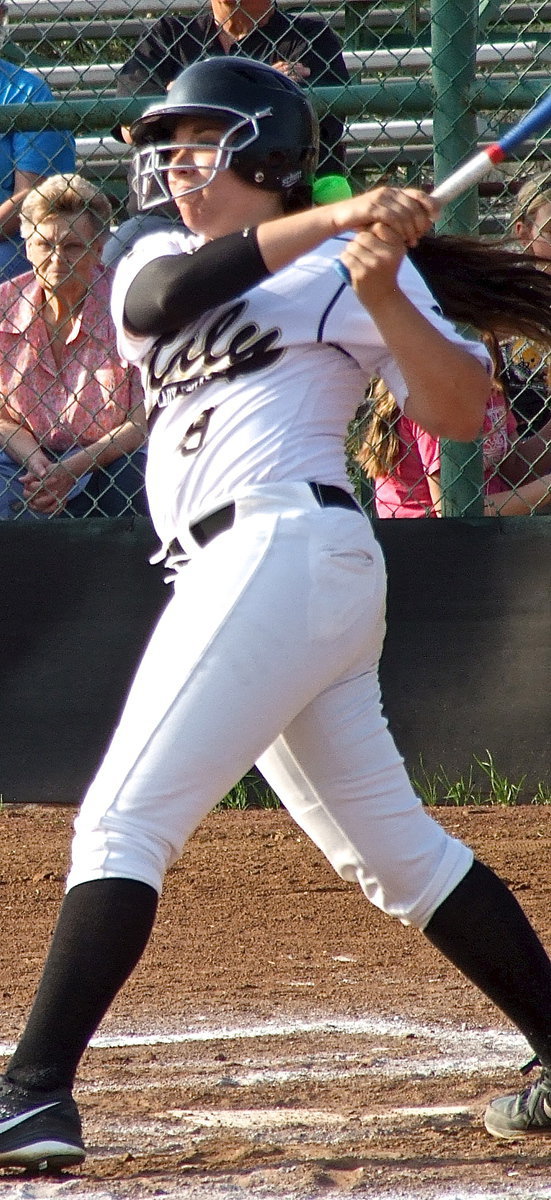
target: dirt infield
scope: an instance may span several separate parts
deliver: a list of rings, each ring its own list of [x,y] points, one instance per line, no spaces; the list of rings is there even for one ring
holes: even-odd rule
[[[551,1139],[536,1137],[522,1144],[496,1143],[485,1134],[479,1118],[488,1097],[521,1084],[516,1069],[528,1056],[527,1046],[490,1004],[431,948],[422,936],[379,915],[353,886],[342,883],[284,811],[216,813],[204,823],[169,876],[151,943],[139,968],[114,1005],[82,1063],[77,1092],[89,1154],[82,1168],[56,1179],[26,1178],[20,1171],[0,1171],[0,1197],[12,1200],[135,1200],[160,1196],[175,1200],[335,1200],[348,1195],[380,1200],[480,1200],[487,1197],[544,1200],[551,1198]],[[0,810],[1,996],[0,1055],[6,1055],[22,1027],[62,895],[74,810],[13,805]],[[472,846],[512,886],[546,944],[551,947],[549,888],[551,811],[548,807],[437,809],[437,819]]]

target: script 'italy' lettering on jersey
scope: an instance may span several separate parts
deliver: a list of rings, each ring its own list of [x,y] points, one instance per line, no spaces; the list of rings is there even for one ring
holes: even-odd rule
[[[343,238],[333,238],[229,303],[216,305],[188,325],[182,312],[182,329],[162,338],[131,335],[123,324],[124,301],[130,284],[142,268],[159,256],[195,252],[202,240],[179,230],[152,234],[140,240],[118,266],[113,285],[112,304],[120,355],[140,368],[148,413],[156,415],[149,442],[147,477],[149,504],[156,529],[167,543],[201,515],[220,506],[251,484],[310,479],[348,487],[343,441],[372,376],[381,376],[402,406],[408,387],[369,313],[333,268],[343,248]],[[406,259],[399,270],[399,285],[432,324],[453,341],[462,341],[451,323],[442,317],[428,288],[413,265]],[[468,343],[469,349],[487,364],[486,350],[477,343]]]
[[[284,352],[281,342],[281,329],[273,328],[263,331],[255,321],[247,320],[247,301],[240,300],[201,324],[204,326],[188,336],[179,333],[169,340],[159,341],[151,356],[148,371],[149,406],[163,408],[178,398],[190,393],[198,387],[222,377],[230,380],[251,371],[262,370],[276,362]]]

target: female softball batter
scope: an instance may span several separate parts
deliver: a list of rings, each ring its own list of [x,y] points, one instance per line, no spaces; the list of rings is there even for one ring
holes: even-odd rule
[[[469,440],[479,432],[489,387],[485,350],[456,335],[406,254],[430,228],[438,207],[420,191],[380,189],[320,209],[309,205],[317,142],[315,118],[304,92],[274,69],[242,59],[213,59],[187,67],[164,99],[133,126],[142,207],[173,195],[186,229],[144,237],[120,264],[114,284],[113,304],[121,354],[141,367],[152,423],[147,481],[153,523],[176,568],[175,590],[143,656],[118,729],[77,819],[68,888],[32,1013],[0,1089],[0,1163],[56,1168],[84,1158],[79,1115],[70,1093],[80,1057],[117,991],[138,962],[149,937],[164,876],[199,822],[255,761],[290,812],[345,880],[356,880],[370,900],[387,913],[420,929],[519,1026],[543,1064],[542,1080],[530,1089],[530,1098],[507,1097],[489,1106],[488,1129],[501,1136],[551,1126],[551,963],[505,884],[429,817],[414,793],[382,715],[377,673],[384,632],[385,574],[380,548],[347,483],[344,437],[371,376],[380,374],[410,417],[438,436]],[[339,256],[350,270],[352,288],[333,269]]]

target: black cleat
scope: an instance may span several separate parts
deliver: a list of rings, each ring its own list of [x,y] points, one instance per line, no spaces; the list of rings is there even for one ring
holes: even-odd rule
[[[64,1088],[49,1092],[28,1089],[12,1083],[4,1077],[0,1077],[0,1167],[18,1166],[34,1171],[55,1172],[61,1168],[73,1166],[83,1161],[85,1153],[81,1135],[81,1123],[78,1110],[69,1090]]]
[[[539,1079],[520,1093],[496,1098],[487,1107],[484,1118],[485,1129],[495,1137],[512,1140],[528,1135],[541,1134],[551,1134],[551,1069],[544,1068]]]

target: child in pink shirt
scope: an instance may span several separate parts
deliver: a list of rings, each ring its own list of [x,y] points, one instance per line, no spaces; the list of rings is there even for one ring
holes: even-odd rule
[[[387,390],[378,383],[374,389],[370,418],[357,457],[366,474],[373,479],[375,511],[380,518],[439,517],[441,512],[440,463],[440,442],[402,413]],[[551,507],[551,477],[545,472],[539,475],[526,454],[526,440],[522,444],[522,452],[515,449],[517,434],[516,421],[501,386],[495,381],[489,398],[481,434],[482,440],[485,515],[521,515]],[[519,459],[523,482],[512,488],[502,471]]]

